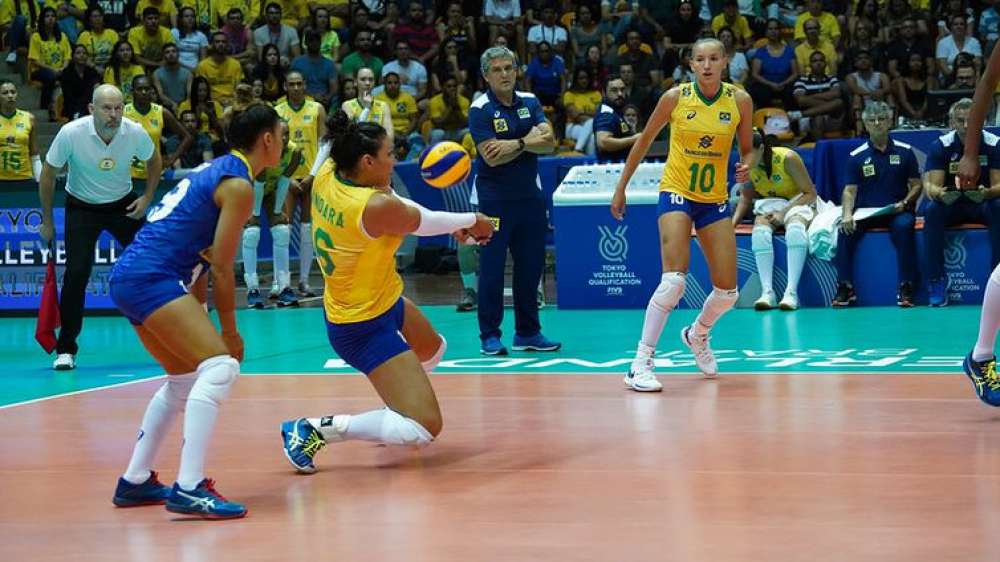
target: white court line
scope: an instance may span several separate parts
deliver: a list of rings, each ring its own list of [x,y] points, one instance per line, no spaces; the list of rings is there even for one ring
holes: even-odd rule
[[[146,378],[87,389],[58,394],[5,405],[0,405],[0,410],[36,403],[49,400],[88,393],[103,390],[111,389],[166,377],[166,375],[158,375]]]

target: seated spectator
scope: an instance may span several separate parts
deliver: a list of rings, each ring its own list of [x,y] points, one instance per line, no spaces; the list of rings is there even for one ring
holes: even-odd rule
[[[820,26],[820,37],[826,41],[834,45],[838,45],[841,37],[841,32],[837,17],[829,12],[823,10],[823,0],[805,0],[806,11],[801,13],[796,19],[795,25],[794,38],[799,41],[806,39],[806,33],[804,27],[805,23],[812,20],[817,20]]]
[[[961,65],[956,64],[949,82],[947,86],[948,90],[973,90],[979,78],[975,68],[971,64]]]
[[[216,144],[225,136],[220,122],[223,111],[222,104],[212,99],[211,87],[207,79],[196,75],[192,82],[191,90],[186,100],[179,104],[178,109],[180,113],[193,110],[198,117],[199,131],[208,135]]]
[[[345,76],[340,86],[341,97],[342,103],[357,98],[357,88],[355,78]]]
[[[908,0],[888,0],[887,8],[884,13],[881,23],[884,41],[890,44],[896,40],[901,34],[901,27],[908,18],[914,20],[916,35],[922,39],[933,39],[933,36],[929,34],[929,29],[927,23],[924,18],[925,13],[916,12],[911,8]]]
[[[782,101],[787,108],[793,107],[792,86],[800,74],[793,49],[782,40],[782,25],[780,21],[771,17],[766,24],[767,44],[757,49],[751,63],[752,82],[748,86],[747,91],[751,94],[756,108],[773,107],[775,101]]]
[[[988,225],[991,245],[991,268],[995,268],[1000,261],[1000,197],[1000,138],[986,131],[982,132],[979,154],[981,169],[978,184],[975,188],[961,191],[956,188],[956,165],[963,155],[963,147],[972,100],[967,98],[954,102],[949,111],[951,130],[934,141],[928,153],[925,165],[925,195],[929,200],[924,210],[925,222],[923,227],[928,283],[929,305],[935,307],[948,305],[947,280],[944,267],[945,228],[956,224],[973,223]]]
[[[341,69],[341,74],[348,76],[355,76],[360,68],[370,68],[380,76],[384,65],[383,61],[372,52],[372,35],[370,31],[359,31],[355,37],[355,50],[345,57],[342,62]]]
[[[537,45],[537,55],[528,65],[525,75],[525,81],[526,89],[536,95],[543,106],[553,107],[557,105],[565,87],[565,66],[561,57],[554,54],[552,47],[547,42],[543,41]]]
[[[635,15],[633,27],[641,33],[645,39],[652,41],[661,41],[668,34],[663,25],[670,21],[676,14],[676,0],[639,0],[638,5],[638,10]]]
[[[733,30],[727,27],[722,27],[717,32],[717,36],[725,48],[727,56],[729,60],[728,67],[730,81],[735,84],[742,84],[746,82],[749,76],[750,67],[746,57],[741,51],[737,50],[735,42],[735,36]]]
[[[848,37],[852,38],[856,35],[858,25],[862,23],[867,23],[873,29],[877,29],[880,23],[879,6],[878,0],[859,0],[855,5],[855,11],[849,16],[848,32]],[[885,38],[877,36],[876,38],[881,41]]]
[[[633,130],[623,118],[623,111],[626,106],[626,84],[620,77],[612,77],[608,82],[605,98],[594,118],[593,125],[598,161],[623,161],[639,137],[639,133]]]
[[[190,7],[184,7],[179,10],[178,26],[171,31],[173,41],[179,52],[179,64],[193,73],[199,61],[207,56],[208,40],[204,33],[196,28],[196,11]]]
[[[170,43],[164,47],[164,64],[153,73],[153,83],[161,103],[173,113],[178,115],[177,106],[186,99],[193,79],[193,73],[179,64],[179,51],[176,45]]]
[[[371,19],[369,10],[363,4],[358,4],[354,10],[354,16],[352,20],[348,35],[349,40],[344,53],[345,57],[352,46],[357,49],[356,43],[359,34],[364,32],[369,34],[370,43],[369,45],[371,52],[377,55],[381,55],[385,50],[388,39],[387,34],[380,22],[377,22]]]
[[[609,73],[607,66],[603,62],[603,55],[600,47],[595,45],[588,48],[585,57],[582,67],[588,71],[591,81],[591,88],[600,91],[604,91],[604,87],[608,77]]]
[[[64,100],[61,117],[67,120],[71,120],[89,114],[89,104],[92,99],[93,89],[101,83],[101,76],[94,67],[89,64],[88,59],[89,55],[83,44],[77,44],[72,51],[72,61],[59,73],[59,84],[62,90]]]
[[[244,13],[238,8],[234,7],[227,12],[226,23],[221,29],[227,38],[229,54],[245,67],[251,68],[256,60],[256,51],[251,30],[244,22]]]
[[[237,60],[228,55],[228,40],[224,32],[218,31],[213,34],[211,56],[199,62],[194,74],[208,80],[211,86],[213,99],[225,106],[231,104],[235,93],[235,86],[243,80],[244,76],[242,67]]]
[[[944,0],[937,3],[937,10],[934,19],[937,23],[938,33],[939,38],[946,36],[950,33],[949,24],[955,17],[963,18],[966,23],[966,35],[971,36],[976,36],[976,27],[975,10],[967,6],[964,0]]]
[[[842,59],[844,61],[855,61],[861,52],[867,52],[872,60],[872,67],[880,71],[886,69],[885,53],[882,47],[874,37],[873,29],[868,22],[861,22],[857,27],[856,34],[850,38],[848,48]],[[842,65],[838,64],[837,66],[841,73],[845,74],[851,70],[850,65]],[[890,81],[893,79],[889,76]]]
[[[837,293],[832,302],[833,307],[848,307],[857,301],[853,283],[855,265],[853,261],[857,246],[867,230],[874,228],[889,228],[891,240],[896,252],[899,289],[897,295],[897,304],[902,307],[913,307],[913,289],[916,278],[915,218],[914,209],[920,190],[920,171],[916,156],[909,145],[890,139],[888,133],[892,123],[892,110],[885,102],[873,102],[863,110],[863,122],[870,139],[851,153],[847,163],[845,186],[842,196],[842,220],[835,259],[839,278]],[[854,211],[859,208],[881,208],[892,205],[893,213],[855,222]]]
[[[649,98],[649,91],[639,87],[635,80],[635,74],[631,66],[627,64],[623,64],[618,67],[618,77],[624,82],[624,88],[625,104],[632,104],[645,109]]]
[[[644,125],[640,118],[641,113],[638,107],[628,104],[623,108],[622,117],[626,124],[633,133],[639,134],[643,131]]]
[[[155,8],[162,21],[162,26],[169,30],[170,29],[177,26],[178,11],[177,6],[173,0],[139,0],[135,7],[135,15],[145,17],[145,9],[149,7]]]
[[[857,133],[859,137],[862,132],[860,120],[861,111],[865,106],[874,101],[889,101],[891,93],[890,82],[887,75],[872,68],[872,56],[866,51],[858,51],[855,60],[855,71],[849,74],[846,80],[847,88],[851,95],[851,105],[857,121]]]
[[[541,11],[542,18],[540,23],[531,27],[527,34],[527,40],[530,58],[534,58],[541,43],[547,42],[557,56],[564,57],[567,49],[568,35],[565,29],[557,24],[555,10],[550,3],[546,3]]]
[[[263,88],[262,98],[270,103],[274,103],[285,95],[284,80],[288,68],[282,64],[277,46],[272,44],[267,44],[262,48],[260,59],[254,68],[252,76],[262,82]]]
[[[413,54],[425,68],[432,63],[438,52],[439,40],[438,34],[433,25],[427,22],[423,5],[417,1],[410,1],[407,21],[396,26],[392,32],[393,43],[397,48],[400,41],[406,42]]]
[[[677,15],[668,21],[664,43],[666,47],[677,49],[693,45],[697,39],[703,25],[698,15],[695,5],[689,0],[682,0],[677,6]]]
[[[489,30],[489,44],[494,47],[498,36],[502,35],[515,41],[516,46],[515,51],[521,61],[525,60],[525,38],[521,8],[519,0],[483,0],[483,23],[487,25]]]
[[[465,59],[461,57],[458,43],[449,37],[442,42],[441,49],[432,69],[431,82],[432,91],[440,91],[442,82],[445,77],[454,76],[458,79],[460,86],[460,93],[471,91],[474,86],[473,78],[476,73],[474,69],[470,71],[470,67],[475,59]]]
[[[278,47],[283,64],[290,64],[290,61],[300,54],[299,37],[295,28],[282,23],[282,7],[278,3],[270,2],[266,5],[265,14],[266,24],[256,29],[253,33],[253,42],[256,49],[261,49],[264,45],[273,44]]]
[[[680,59],[671,76],[669,82],[671,87],[676,84],[689,83],[694,80],[694,73],[691,67],[691,60],[692,48],[688,47],[683,47],[680,52]]]
[[[96,4],[87,10],[86,28],[78,38],[77,44],[82,45],[87,51],[90,62],[99,73],[103,72],[111,57],[114,45],[118,42],[118,34],[115,30],[106,28],[104,24],[104,11]]]
[[[711,24],[711,29],[717,36],[722,28],[729,28],[734,35],[735,43],[736,47],[743,49],[748,48],[752,41],[753,35],[747,18],[739,13],[739,6],[737,0],[726,0],[723,4],[723,12],[713,18]]]
[[[28,57],[31,79],[41,82],[41,108],[48,110],[50,122],[56,120],[54,100],[54,94],[58,81],[59,74],[69,63],[72,55],[72,51],[68,40],[57,24],[55,10],[50,7],[41,9],[39,29],[31,35]]]
[[[605,51],[608,45],[606,35],[595,18],[591,7],[586,4],[582,4],[577,8],[575,21],[569,32],[570,40],[570,47],[575,60],[575,67],[584,63],[588,51],[592,46],[598,48],[599,52]]]
[[[104,72],[103,82],[114,85],[122,91],[125,104],[132,102],[132,83],[135,77],[145,74],[145,69],[134,62],[132,45],[127,41],[120,41],[115,44],[112,56]]]
[[[963,52],[968,53],[974,57],[976,69],[982,68],[982,52],[981,47],[977,39],[966,34],[967,23],[964,17],[958,15],[952,19],[951,33],[937,41],[936,54],[939,76],[946,77],[951,75],[953,63],[958,54]]]
[[[187,7],[195,8],[195,27],[207,35],[214,28],[218,26],[220,20],[224,21],[225,16],[225,12],[218,13],[219,8],[226,8],[222,5],[230,2],[206,2],[202,0],[178,0],[178,8]],[[250,19],[253,20],[257,14],[250,14]],[[178,26],[180,23],[180,12],[178,9]],[[254,0],[254,2],[259,8],[259,0]],[[251,1],[247,0],[247,4]]]
[[[384,90],[375,96],[375,100],[383,102],[389,107],[395,139],[411,142],[415,142],[420,135],[418,130],[419,122],[419,111],[417,102],[412,95],[402,90],[400,76],[393,72],[388,72],[383,76]]]
[[[790,119],[798,121],[800,132],[810,132],[814,140],[822,139],[827,132],[842,131],[845,106],[840,83],[836,77],[826,73],[827,64],[823,52],[815,51],[811,56],[808,75],[802,76],[793,85],[793,93],[800,111],[788,111]]]
[[[338,33],[331,26],[331,17],[328,8],[320,6],[313,11],[310,22],[305,31],[314,30],[320,33],[321,39],[320,51],[321,55],[334,62],[340,59],[341,42]],[[303,47],[305,47],[303,38]]]
[[[395,48],[397,58],[385,64],[382,69],[381,74],[382,78],[390,72],[396,73],[400,80],[402,90],[417,99],[422,99],[427,95],[428,75],[426,67],[418,60],[412,57],[412,53],[409,43],[402,39],[397,39]],[[453,52],[454,59],[457,65],[457,52]]]
[[[915,20],[911,17],[907,17],[900,25],[898,34],[895,40],[889,44],[887,51],[888,71],[891,78],[896,79],[901,78],[908,68],[911,54],[918,53],[925,59],[925,70],[929,76],[935,76],[937,72],[936,62],[928,42],[919,40],[916,33],[917,25]]]
[[[575,151],[594,156],[596,152],[596,142],[593,129],[593,121],[598,109],[602,103],[602,95],[600,91],[593,88],[589,72],[586,68],[578,68],[574,73],[574,79],[570,87],[563,95],[563,103],[566,113],[566,125],[565,138],[575,140]]]
[[[174,168],[180,170],[190,170],[214,158],[211,138],[202,131],[196,112],[187,109],[180,115],[180,121],[182,125],[192,137],[193,141],[185,152],[181,153],[179,158],[174,163]],[[164,148],[167,153],[175,152],[179,148],[181,140],[177,135],[171,135],[164,138]]]
[[[158,9],[151,6],[144,9],[142,20],[142,25],[131,28],[128,34],[128,41],[132,45],[136,62],[145,67],[150,72],[161,65],[163,61],[163,47],[169,43],[173,43],[174,39],[169,29],[160,25],[160,15]]]
[[[986,52],[992,52],[994,46],[1000,36],[1000,14],[995,3],[990,3],[981,13],[978,26],[979,38],[982,46]]]
[[[937,89],[932,87],[933,81],[928,75],[923,56],[919,52],[915,52],[910,55],[909,63],[905,75],[895,82],[895,94],[898,102],[897,106],[901,115],[910,120],[922,120],[926,118],[927,104],[927,93],[929,89]]]
[[[615,65],[619,66],[627,64],[631,66],[636,84],[644,90],[648,91],[654,83],[658,83],[660,79],[656,61],[651,53],[644,50],[640,34],[636,31],[629,31],[624,50],[619,49],[616,60]]]
[[[331,102],[337,95],[337,72],[334,63],[320,53],[321,41],[321,36],[319,31],[312,29],[306,32],[306,41],[307,53],[296,57],[291,65],[291,69],[302,74],[306,82],[306,92],[316,101],[325,107],[329,107]]]
[[[461,143],[463,138],[468,131],[468,116],[470,103],[469,99],[458,93],[458,83],[455,77],[448,77],[443,84],[441,93],[431,98],[429,105],[430,118],[433,126],[430,136],[430,141],[432,145],[443,140],[448,140]]]
[[[833,75],[837,75],[838,63],[838,53],[836,47],[828,41],[823,39],[820,33],[820,25],[818,20],[812,19],[803,24],[805,39],[795,49],[795,56],[799,69],[804,69],[809,67],[812,53],[817,52],[823,53],[827,62],[826,74]]]

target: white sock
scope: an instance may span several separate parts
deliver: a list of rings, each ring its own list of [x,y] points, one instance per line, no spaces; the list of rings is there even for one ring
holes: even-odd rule
[[[770,227],[762,225],[755,225],[752,230],[751,244],[756,263],[758,275],[761,283],[762,291],[762,295],[773,291],[773,275],[774,257],[772,231]]]
[[[694,335],[701,336],[707,335],[720,317],[733,307],[738,297],[738,289],[727,290],[714,287],[705,302],[693,326]]]
[[[806,260],[808,251],[808,238],[805,227],[802,223],[794,222],[787,226],[785,235],[787,252],[788,281],[785,292],[787,294],[797,294],[797,289]]]
[[[433,436],[417,422],[390,409],[384,408],[353,415],[340,415],[321,418],[309,418],[307,421],[319,430],[324,439],[329,442],[348,440],[361,440],[394,445],[410,445],[423,446],[433,440]]]
[[[300,280],[301,283],[308,284],[311,267],[314,257],[311,223],[303,222],[300,226],[300,243],[299,248]]]
[[[142,421],[138,439],[135,445],[130,461],[123,478],[133,484],[141,484],[149,478],[156,456],[165,437],[169,432],[174,420],[179,412],[183,411],[189,393],[197,377],[196,372],[182,375],[170,375],[149,402]]]
[[[284,224],[271,227],[274,273],[274,278],[277,283],[279,292],[290,285],[290,227]]]
[[[978,338],[973,351],[973,360],[981,362],[994,358],[997,332],[1000,327],[1000,265],[993,270],[987,283],[981,312]]]
[[[661,334],[670,313],[676,306],[684,292],[685,282],[684,274],[679,272],[666,272],[661,275],[661,280],[650,299],[646,310],[639,347],[642,351],[644,345],[647,349],[655,350]]]
[[[184,423],[184,443],[182,449],[177,481],[182,489],[193,490],[205,478],[204,471],[205,461],[210,439],[217,419],[219,407],[228,395],[231,387],[239,373],[239,362],[227,355],[209,358],[198,365],[197,378],[187,399]]]
[[[478,275],[475,273],[462,273],[461,276],[462,282],[465,289],[477,290],[478,286]]]
[[[242,236],[242,257],[244,269],[244,279],[248,289],[253,290],[259,288],[259,281],[257,271],[258,247],[260,236],[260,226],[251,226],[244,228]]]

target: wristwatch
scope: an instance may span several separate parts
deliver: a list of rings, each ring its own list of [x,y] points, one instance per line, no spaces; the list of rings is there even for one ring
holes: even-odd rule
[[[526,144],[523,138],[519,138],[518,140],[518,144],[519,150],[523,151],[525,148]]]

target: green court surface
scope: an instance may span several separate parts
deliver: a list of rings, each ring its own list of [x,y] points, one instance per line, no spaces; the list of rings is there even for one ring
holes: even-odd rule
[[[845,310],[807,309],[794,312],[735,310],[724,317],[714,332],[712,343],[723,374],[786,373],[846,373],[907,374],[960,372],[961,360],[975,342],[980,307],[955,306],[942,309],[857,308]],[[448,352],[437,372],[477,375],[482,373],[621,374],[635,349],[644,311],[566,311],[550,306],[541,312],[544,334],[565,344],[559,353],[513,353],[507,357],[480,356],[476,313],[456,313],[451,306],[427,306],[421,308],[448,341]],[[128,322],[119,316],[86,318],[75,372],[51,371],[52,356],[46,356],[34,340],[34,318],[0,318],[0,355],[3,367],[0,377],[0,406],[133,381],[162,374],[139,342]],[[322,312],[319,308],[239,310],[238,322],[246,344],[245,374],[303,374],[358,375],[338,359],[328,344]],[[660,374],[696,372],[692,358],[677,338],[681,326],[692,321],[698,311],[681,309],[673,313],[661,339],[656,363]],[[504,344],[511,346],[513,313],[506,310]]]

